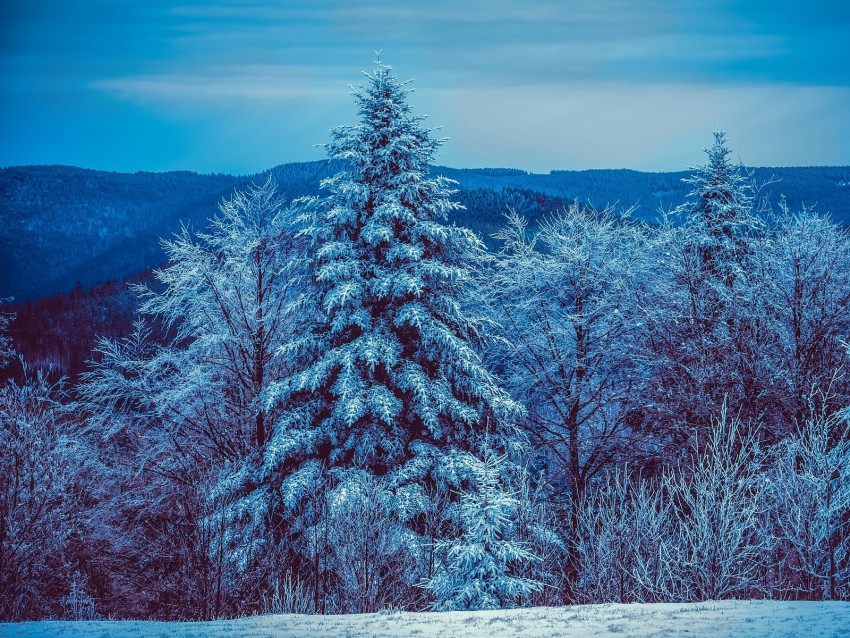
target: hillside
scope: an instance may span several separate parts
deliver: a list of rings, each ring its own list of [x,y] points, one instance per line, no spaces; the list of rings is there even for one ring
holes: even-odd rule
[[[639,217],[650,218],[660,206],[675,206],[685,198],[690,187],[681,180],[690,175],[690,171],[666,172],[644,172],[627,169],[597,169],[578,171],[552,171],[547,174],[533,174],[511,169],[456,169],[440,167],[440,172],[446,176],[458,180],[463,188],[468,190],[478,188],[498,191],[508,188],[524,189],[554,196],[593,202],[597,206],[616,203],[625,206],[637,205]],[[846,208],[850,202],[850,167],[770,167],[751,169],[755,183],[759,185],[770,183],[763,193],[774,202],[783,194],[791,206],[816,205],[820,211],[837,214],[843,210],[844,217],[850,222],[850,211]]]
[[[189,172],[123,174],[60,166],[31,166],[0,169],[0,294],[22,302],[72,290],[78,282],[85,288],[113,279],[131,276],[145,268],[158,265],[164,257],[157,241],[179,230],[181,222],[201,229],[216,211],[218,201],[234,189],[262,176],[201,175]],[[636,205],[635,216],[645,220],[654,220],[659,207],[669,208],[684,201],[689,187],[681,181],[688,172],[648,173],[622,169],[575,171],[554,171],[548,174],[530,174],[516,169],[458,169],[438,166],[435,171],[459,182],[458,200],[467,207],[455,220],[476,230],[487,241],[502,222],[502,214],[509,206],[534,219],[575,199],[601,206],[610,203],[622,208]],[[815,204],[820,212],[830,212],[844,224],[850,224],[850,167],[754,168],[757,184],[779,179],[764,190],[774,206],[783,194],[792,208]],[[317,193],[319,181],[339,168],[325,161],[281,165],[270,170],[288,198]]]
[[[137,272],[147,265],[163,261],[157,239],[179,229],[179,219],[196,224],[207,218],[219,199],[240,182],[239,178],[223,175],[199,175],[187,172],[122,174],[59,166],[5,168],[0,173],[0,228],[0,297],[12,296],[22,301],[70,291],[79,280],[86,288],[103,281]]]

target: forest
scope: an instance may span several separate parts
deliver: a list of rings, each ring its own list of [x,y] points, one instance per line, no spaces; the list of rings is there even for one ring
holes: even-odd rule
[[[329,160],[281,164],[257,175],[204,175],[188,171],[119,173],[64,166],[28,166],[0,168],[0,283],[0,296],[20,305],[58,295],[86,292],[110,280],[136,277],[143,270],[160,266],[166,260],[158,238],[170,237],[184,225],[203,231],[222,198],[272,175],[282,196],[290,200],[318,194],[321,181],[342,169],[342,160]],[[660,210],[675,209],[688,199],[687,171],[650,173],[623,169],[601,169],[531,174],[521,170],[500,168],[462,169],[432,165],[431,172],[457,181],[453,198],[465,208],[450,212],[446,221],[471,228],[492,251],[499,248],[491,236],[501,228],[508,207],[524,215],[532,225],[546,215],[575,201],[630,210],[634,219],[657,224]],[[850,226],[850,167],[846,166],[747,168],[754,182],[762,186],[760,195],[778,211],[783,200],[793,211],[812,206],[842,225]]]
[[[407,85],[380,63],[355,94],[359,123],[333,129],[313,184],[300,194],[282,193],[278,173],[236,182],[216,175],[184,210],[220,197],[218,212],[204,229],[174,228],[161,242],[165,262],[128,279],[0,312],[0,362],[8,378],[0,390],[0,620],[118,618],[204,620],[267,613],[337,614],[400,610],[471,610],[608,602],[688,602],[729,599],[850,600],[850,234],[836,220],[805,205],[805,196],[775,198],[779,188],[736,163],[724,131],[715,132],[703,164],[675,179],[687,200],[652,220],[627,208],[593,205],[531,184],[540,177],[509,170],[472,173],[463,192],[450,170],[433,169],[441,141],[407,105]],[[467,213],[482,220],[480,233],[458,222]],[[487,190],[486,181],[512,179],[510,190]],[[597,201],[621,201],[615,191]]]

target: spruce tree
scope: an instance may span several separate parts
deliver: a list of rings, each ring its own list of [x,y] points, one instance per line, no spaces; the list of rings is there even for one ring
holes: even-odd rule
[[[727,147],[726,132],[714,131],[715,142],[711,147],[704,150],[708,156],[708,163],[693,169],[694,173],[683,181],[692,186],[688,202],[683,206],[688,216],[686,223],[690,228],[695,242],[703,276],[729,287],[743,274],[745,260],[749,252],[748,240],[764,225],[754,212],[755,190],[749,176],[742,172],[742,167],[730,161],[731,150]]]
[[[503,487],[502,474],[506,468],[506,457],[497,455],[487,446],[482,460],[470,453],[463,453],[462,460],[469,467],[475,486],[462,492],[459,506],[461,534],[457,538],[439,540],[436,549],[441,558],[435,576],[425,584],[435,598],[433,609],[441,611],[496,609],[516,606],[533,593],[543,588],[542,583],[518,575],[517,571],[521,564],[537,559],[525,544],[513,539],[513,529],[519,504],[515,495]]]
[[[684,217],[682,225],[669,227],[659,237],[655,252],[659,271],[667,274],[652,281],[652,302],[643,304],[658,382],[650,385],[655,397],[650,403],[657,411],[653,420],[670,434],[671,454],[677,454],[688,448],[684,444],[695,429],[710,430],[718,408],[725,400],[745,420],[761,420],[766,396],[764,381],[770,376],[763,371],[764,352],[770,337],[755,306],[752,281],[753,261],[763,227],[756,205],[755,189],[749,175],[738,165],[731,163],[725,132],[714,132],[714,144],[705,150],[709,162],[694,169],[692,175],[684,180],[692,188],[688,201],[675,211]]]
[[[335,128],[325,148],[332,159],[341,160],[344,169],[321,183],[325,195],[302,200],[302,234],[314,240],[309,255],[314,279],[307,294],[315,311],[300,340],[290,343],[284,354],[304,363],[299,371],[278,383],[271,399],[283,405],[284,415],[276,424],[254,483],[277,485],[289,507],[330,467],[360,467],[387,479],[387,486],[404,491],[403,506],[411,518],[425,505],[425,483],[448,489],[459,486],[465,470],[447,461],[450,450],[478,448],[485,418],[494,423],[497,445],[507,446],[510,419],[519,409],[482,362],[476,348],[485,336],[485,321],[469,315],[462,306],[463,289],[473,281],[470,270],[485,248],[471,231],[447,222],[449,214],[462,208],[452,200],[452,181],[432,174],[430,165],[443,140],[435,138],[407,103],[408,83],[396,80],[390,67],[380,62],[355,94],[360,124]]]

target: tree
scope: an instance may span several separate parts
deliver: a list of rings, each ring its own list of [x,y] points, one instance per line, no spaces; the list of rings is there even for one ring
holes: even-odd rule
[[[49,383],[41,372],[33,374],[23,365],[23,382],[9,381],[0,388],[0,619],[15,621],[43,617],[60,612],[60,598],[67,592],[70,558],[67,551],[70,537],[79,530],[81,514],[75,467],[81,462],[78,439],[73,435],[67,409],[62,406],[63,392],[61,385]]]
[[[102,339],[97,349],[100,359],[84,377],[80,390],[92,430],[101,440],[101,448],[112,451],[104,460],[102,506],[127,560],[146,566],[134,589],[157,592],[159,612],[169,617],[217,617],[244,604],[240,600],[266,579],[269,566],[255,561],[263,549],[273,548],[274,535],[262,536],[255,530],[267,528],[250,517],[236,517],[230,512],[228,494],[216,490],[221,475],[251,454],[259,454],[266,444],[270,422],[278,416],[274,406],[265,405],[263,395],[274,380],[286,375],[290,363],[276,352],[296,328],[298,268],[287,208],[272,179],[226,198],[208,232],[194,235],[186,228],[172,240],[162,242],[170,263],[153,274],[157,285],[138,287],[142,313],[152,319],[152,327],[140,319],[130,337],[116,342]]]
[[[754,214],[755,192],[751,179],[743,174],[740,166],[732,164],[729,160],[730,150],[727,146],[725,131],[715,131],[714,135],[715,141],[712,147],[704,150],[708,156],[708,163],[692,169],[694,173],[683,181],[693,187],[688,197],[692,198],[679,209],[687,214],[686,226],[690,229],[691,246],[698,260],[701,278],[731,287],[738,278],[745,274],[746,266],[745,259],[749,252],[748,239],[763,226],[763,222]]]
[[[515,606],[543,587],[541,582],[517,575],[522,563],[537,560],[525,543],[513,539],[514,523],[519,505],[515,495],[505,489],[501,475],[505,468],[506,456],[497,456],[489,446],[485,450],[483,461],[467,451],[461,455],[461,462],[467,465],[473,477],[474,487],[461,492],[458,518],[462,532],[457,538],[439,540],[436,549],[441,558],[434,577],[424,584],[436,598],[432,608],[440,611],[495,609]]]
[[[270,504],[275,494],[284,494],[283,506],[290,509],[330,467],[359,467],[385,479],[392,489],[404,491],[408,521],[426,509],[427,484],[460,485],[439,459],[454,449],[469,449],[477,444],[485,418],[492,418],[499,435],[509,435],[508,417],[518,412],[515,404],[482,363],[476,348],[485,336],[483,321],[462,311],[460,300],[465,285],[470,281],[469,266],[483,246],[469,230],[442,223],[459,206],[451,201],[451,181],[429,175],[429,166],[442,140],[434,140],[405,102],[409,90],[393,76],[391,68],[380,62],[355,95],[361,124],[336,128],[326,148],[331,158],[344,161],[344,169],[321,183],[326,195],[301,201],[304,226],[300,235],[315,242],[311,262],[313,285],[308,292],[316,320],[305,326],[303,339],[291,341],[282,352],[302,366],[275,384],[268,400],[281,411],[272,436],[256,463],[246,465],[234,484]]]
[[[368,473],[355,468],[341,471],[335,476],[337,484],[330,494],[328,512],[328,548],[331,567],[338,583],[340,611],[348,613],[373,613],[386,608],[401,608],[410,597],[418,570],[417,559],[419,544],[413,533],[401,523],[398,504],[393,494],[387,490],[380,480]]]
[[[673,526],[678,555],[673,559],[681,586],[680,598],[686,601],[717,599],[751,592],[755,584],[760,557],[768,553],[769,541],[761,531],[765,507],[762,476],[765,460],[754,429],[742,426],[738,418],[729,418],[725,402],[705,442],[701,441],[699,434],[695,437],[690,461],[665,477],[667,491],[672,504]]]
[[[569,552],[568,577],[574,585],[577,577],[576,553],[579,507],[587,485],[597,473],[628,458],[636,461],[642,454],[646,438],[638,401],[646,376],[643,361],[643,319],[636,304],[648,279],[647,238],[641,227],[617,216],[609,209],[599,211],[575,204],[540,224],[539,230],[530,238],[524,219],[511,212],[507,227],[495,236],[505,242],[491,269],[483,271],[483,295],[500,327],[500,340],[490,351],[490,359],[502,370],[510,391],[527,406],[527,417],[519,422],[547,466],[547,481],[555,488],[558,502],[566,509]]]
[[[811,399],[829,399],[828,412],[834,412],[850,403],[850,380],[847,376],[848,353],[843,343],[850,331],[850,238],[847,231],[825,217],[808,210],[793,214],[785,207],[765,241],[760,242],[754,261],[754,293],[757,298],[756,308],[769,337],[769,345],[764,354],[767,370],[765,375],[770,411],[770,426],[777,439],[786,436],[810,417]]]
[[[850,597],[850,483],[850,432],[845,415],[840,412],[828,413],[826,406],[830,403],[821,396],[817,402],[812,396],[810,416],[786,439],[774,449],[771,491],[779,539],[790,555],[785,565],[793,575],[788,584],[796,588],[796,596],[833,600]]]
[[[289,232],[287,210],[271,176],[262,185],[252,184],[245,192],[237,190],[220,204],[220,215],[212,220],[210,232],[198,234],[197,243],[186,228],[174,240],[162,241],[170,265],[153,273],[163,291],[145,287],[138,288],[143,301],[140,313],[157,317],[175,331],[173,344],[187,343],[184,349],[193,376],[182,370],[164,387],[178,392],[177,397],[160,393],[161,406],[177,414],[200,401],[205,406],[182,418],[188,428],[197,429],[219,457],[232,461],[266,445],[267,433],[267,410],[261,397],[272,381],[286,374],[286,361],[274,355],[293,327],[286,322],[292,317],[293,288],[298,279],[289,262],[294,240]],[[222,432],[216,418],[228,423],[227,430]]]
[[[680,566],[676,561],[675,537],[671,514],[672,504],[664,492],[661,477],[646,479],[629,471],[628,465],[609,473],[590,486],[581,504],[579,541],[576,549],[579,567],[579,599],[584,603],[627,602],[659,602],[673,600],[680,596]]]
[[[642,302],[654,368],[651,403],[655,406],[654,417],[670,438],[673,447],[679,450],[696,427],[708,427],[712,418],[711,409],[725,400],[738,407],[743,420],[759,420],[764,409],[765,351],[766,332],[756,307],[751,276],[755,241],[761,237],[764,225],[755,208],[755,188],[739,166],[730,163],[725,134],[721,131],[714,134],[715,144],[706,150],[709,162],[693,169],[693,174],[684,180],[693,186],[688,201],[673,212],[682,217],[681,225],[668,224],[662,227],[655,246],[656,272],[662,275],[654,279],[651,294]]]

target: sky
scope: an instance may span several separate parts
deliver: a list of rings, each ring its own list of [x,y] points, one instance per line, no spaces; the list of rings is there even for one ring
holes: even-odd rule
[[[514,167],[540,173],[555,169],[630,168],[641,170],[682,170],[703,162],[702,148],[712,143],[711,130],[725,129],[737,157],[747,166],[850,165],[850,3],[839,0],[761,0],[730,2],[702,0],[559,0],[281,1],[172,2],[164,0],[4,0],[0,6],[0,165],[65,164],[105,170],[183,170],[251,174],[285,162],[323,159],[322,147],[332,126],[357,123],[351,90],[373,66],[376,50],[401,79],[415,79],[410,104],[448,139],[436,161],[454,167]]]

